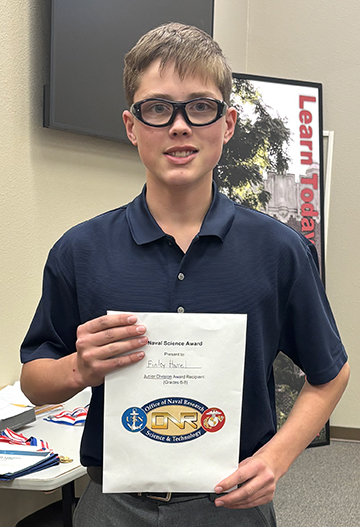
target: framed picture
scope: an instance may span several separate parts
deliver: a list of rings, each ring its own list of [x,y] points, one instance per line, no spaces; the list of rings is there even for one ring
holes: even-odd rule
[[[322,96],[322,84],[234,73],[231,102],[238,112],[238,119],[233,138],[225,145],[222,156],[214,172],[214,178],[221,191],[237,202],[266,213],[302,233],[312,244],[314,258],[318,266],[323,282],[325,282],[324,231],[324,212]],[[284,423],[305,381],[305,375],[290,359],[280,352],[274,366],[278,428]],[[329,428],[328,423],[311,445],[329,444]]]

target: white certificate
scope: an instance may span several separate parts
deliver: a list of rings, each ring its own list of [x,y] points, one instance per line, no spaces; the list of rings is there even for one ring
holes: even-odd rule
[[[105,380],[103,492],[213,492],[216,484],[236,470],[239,458],[241,415],[246,329],[246,315],[236,314],[136,313],[138,323],[146,325],[149,342],[143,348],[146,354],[142,361],[109,374]]]

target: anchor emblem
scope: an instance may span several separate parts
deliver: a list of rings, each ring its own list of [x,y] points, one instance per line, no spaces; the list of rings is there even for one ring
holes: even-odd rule
[[[144,411],[140,408],[136,407],[128,408],[124,413],[122,417],[122,422],[124,427],[128,430],[132,432],[136,432],[140,431],[145,428],[147,421],[147,417]]]

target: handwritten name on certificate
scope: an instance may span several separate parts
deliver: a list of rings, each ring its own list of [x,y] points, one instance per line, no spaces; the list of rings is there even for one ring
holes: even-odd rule
[[[142,348],[146,355],[142,361],[108,375],[105,380],[103,492],[213,492],[216,484],[236,470],[239,458],[242,397],[246,332],[246,314],[135,313],[140,324],[144,324],[147,329],[148,344]]]

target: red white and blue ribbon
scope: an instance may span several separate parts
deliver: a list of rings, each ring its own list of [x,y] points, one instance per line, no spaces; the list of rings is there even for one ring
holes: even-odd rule
[[[46,450],[52,452],[47,442],[41,439],[32,436],[27,438],[22,434],[17,433],[7,427],[6,429],[0,432],[0,443],[4,443],[16,445],[33,446],[38,447],[37,450],[40,451],[44,451]]]
[[[88,410],[89,405],[83,407],[79,407],[70,412],[68,411],[63,411],[55,415],[50,415],[44,418],[44,420],[53,422],[61,424],[72,425],[80,425],[84,424],[87,416]]]

